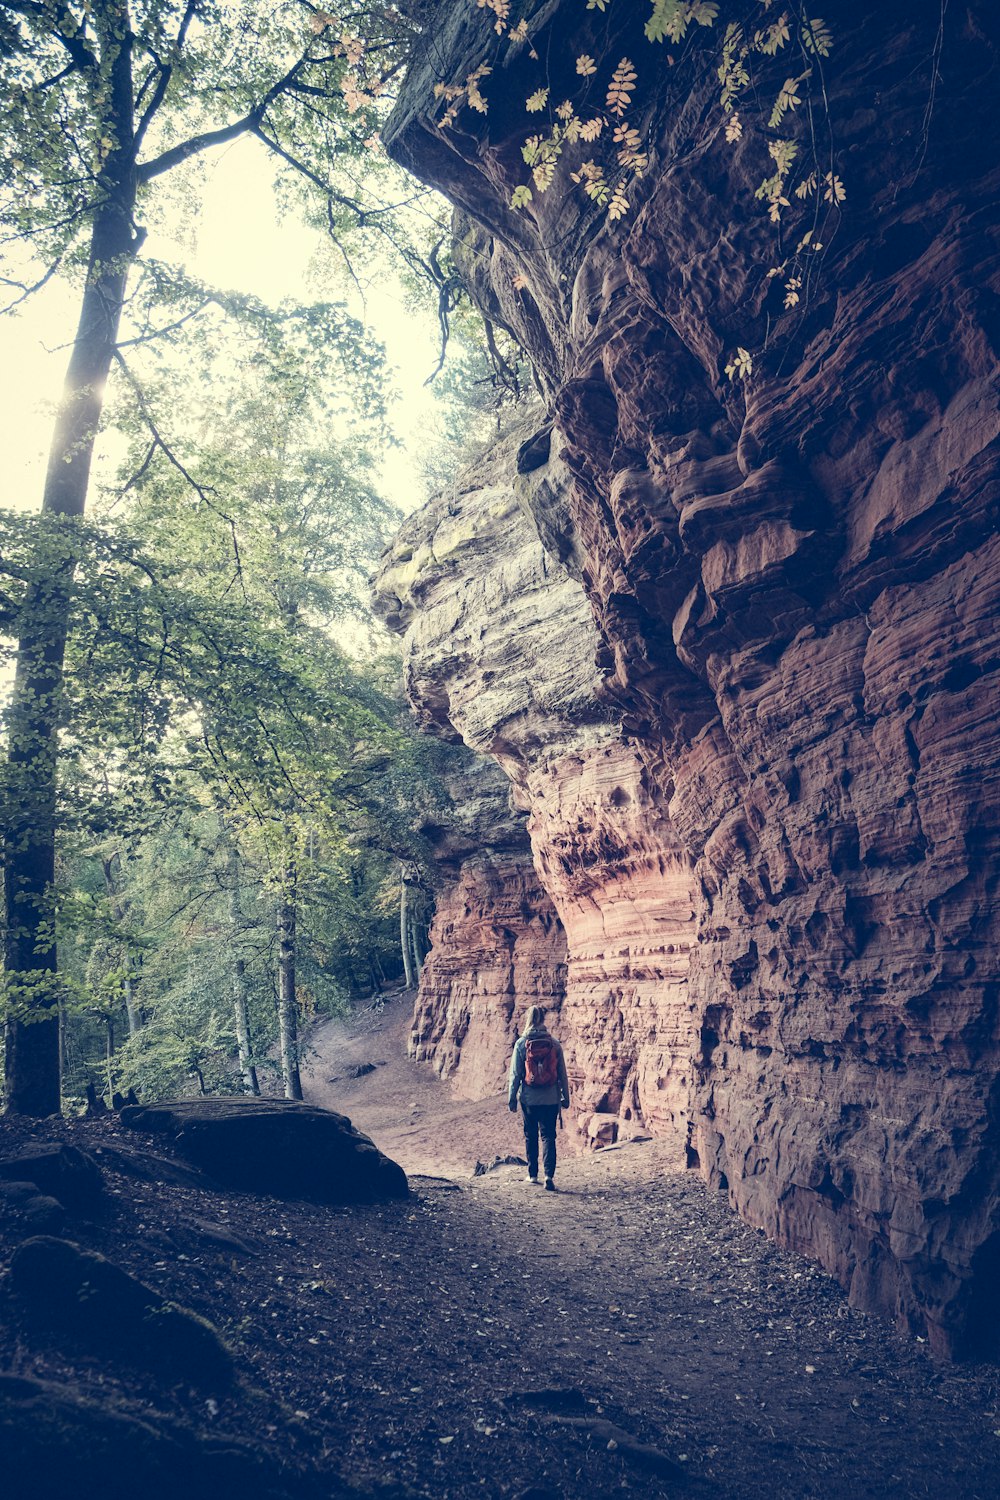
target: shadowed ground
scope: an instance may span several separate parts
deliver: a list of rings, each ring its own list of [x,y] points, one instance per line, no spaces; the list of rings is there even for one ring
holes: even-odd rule
[[[584,1155],[570,1153],[568,1133],[560,1135],[559,1193],[549,1196],[523,1182],[523,1169],[505,1166],[473,1179],[474,1164],[521,1150],[520,1132],[502,1097],[478,1103],[460,1100],[426,1067],[405,1060],[409,1005],[398,999],[379,1014],[363,1013],[348,1024],[329,1022],[315,1035],[306,1096],[341,1109],[411,1171],[451,1176],[462,1192],[421,1192],[445,1240],[437,1285],[471,1298],[472,1311],[446,1313],[433,1338],[450,1342],[480,1396],[481,1423],[511,1427],[510,1390],[549,1390],[515,1418],[542,1439],[550,1482],[568,1496],[604,1493],[596,1476],[567,1485],[565,1452],[588,1462],[600,1441],[602,1470],[616,1450],[587,1430],[584,1418],[606,1417],[681,1465],[696,1491],[723,1495],[992,1497],[1000,1495],[1000,1373],[993,1367],[939,1365],[921,1342],[898,1335],[886,1322],[851,1309],[838,1285],[809,1262],[783,1252],[737,1220],[724,1200],[692,1175],[670,1171],[655,1140]],[[651,1472],[647,1460],[623,1456],[620,1485],[676,1492],[678,1478]],[[348,1075],[370,1062],[378,1066],[357,1079]]]
[[[750,1230],[692,1174],[669,1172],[655,1141],[562,1159],[556,1195],[529,1186],[516,1166],[471,1177],[475,1162],[517,1147],[517,1126],[501,1099],[478,1105],[457,1101],[431,1071],[401,1054],[405,1000],[385,1012],[319,1031],[309,1077],[335,1078],[369,1062],[383,1064],[343,1085],[324,1083],[323,1102],[342,1108],[412,1170],[410,1199],[372,1206],[309,1205],[211,1186],[154,1136],[148,1141],[117,1121],[0,1123],[0,1157],[32,1139],[71,1139],[100,1163],[106,1206],[91,1215],[74,1211],[62,1231],[88,1252],[103,1253],[158,1294],[212,1321],[233,1351],[236,1384],[208,1392],[164,1379],[133,1353],[128,1363],[27,1325],[10,1277],[0,1277],[0,1371],[21,1379],[0,1396],[0,1454],[6,1476],[29,1482],[5,1456],[5,1411],[30,1388],[43,1407],[54,1389],[185,1446],[195,1473],[206,1472],[204,1460],[251,1465],[246,1491],[285,1500],[379,1495],[385,1500],[464,1500],[477,1495],[536,1500],[599,1500],[625,1492],[750,1500],[934,1496],[949,1500],[995,1500],[1000,1491],[1000,1418],[997,1368],[937,1365],[924,1345],[847,1306],[842,1291],[826,1275]],[[86,1449],[93,1423],[58,1410],[45,1442],[47,1472],[60,1462],[81,1500],[103,1493],[107,1473]],[[0,1220],[0,1256],[6,1266],[18,1236],[12,1213]]]

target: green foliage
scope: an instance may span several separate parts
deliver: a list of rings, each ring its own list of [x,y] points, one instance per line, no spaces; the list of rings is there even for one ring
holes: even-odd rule
[[[645,27],[646,38],[651,42],[662,42],[666,40],[677,43],[683,40],[692,23],[708,27],[714,25],[719,13],[719,5],[712,0],[652,0],[653,12]]]
[[[46,270],[79,260],[92,219],[113,180],[136,163],[142,217],[156,216],[150,188],[165,172],[188,168],[204,151],[244,133],[258,137],[298,184],[308,185],[332,234],[357,224],[359,215],[385,206],[354,181],[343,183],[338,168],[363,163],[365,180],[383,164],[375,148],[379,122],[388,102],[389,85],[413,38],[402,16],[388,7],[348,7],[335,18],[303,0],[272,4],[149,0],[107,0],[96,7],[87,0],[40,0],[4,13],[4,43],[0,51],[0,219],[8,228],[7,253],[26,242]],[[19,275],[24,263],[15,253],[15,288],[23,297],[33,284]],[[117,57],[127,58],[127,90],[114,66]]]
[[[716,132],[732,148],[742,141],[765,153],[769,163],[753,195],[765,208],[783,258],[777,270],[785,275],[785,310],[806,299],[814,275],[815,255],[835,226],[827,222],[847,198],[843,180],[829,169],[833,151],[823,65],[833,52],[834,36],[826,22],[798,7],[781,7],[779,0],[754,0],[732,20],[732,0],[650,0],[651,10],[643,29],[647,42],[672,48],[666,60],[676,71],[669,96],[678,104],[702,90],[707,61],[719,82]],[[564,35],[533,34],[524,20],[514,24],[507,6],[490,5],[492,31],[512,45],[505,57],[498,41],[463,83],[439,82],[435,94],[446,106],[436,122],[442,131],[454,127],[464,106],[487,113],[491,79],[501,58],[505,88],[514,64],[531,80],[525,91],[525,113],[548,116],[548,128],[526,135],[521,151],[531,182],[510,182],[509,207],[539,218],[539,200],[564,173],[613,224],[625,219],[635,206],[637,183],[649,166],[651,145],[644,137],[654,69],[649,58],[603,56],[604,32],[581,19],[581,30]],[[726,364],[728,378],[745,380],[752,374],[752,356],[743,349]],[[788,254],[781,237],[787,216],[796,220],[801,247]],[[565,79],[570,70],[559,49],[575,59],[576,85],[565,99],[555,78]],[[794,56],[798,67],[782,76],[772,65],[783,52]],[[606,12],[615,0],[589,0],[583,11]],[[533,61],[544,74],[540,84],[529,70]]]
[[[398,913],[384,907],[401,856],[421,858],[412,823],[428,773],[391,689],[399,663],[371,657],[366,578],[397,516],[370,484],[371,457],[363,447],[338,438],[338,370],[299,344],[288,359],[259,358],[259,342],[226,320],[175,333],[178,342],[140,351],[142,380],[124,391],[115,414],[131,445],[119,482],[104,488],[91,520],[0,514],[0,582],[13,632],[28,589],[68,555],[76,566],[60,720],[62,728],[57,804],[60,860],[53,906],[63,973],[20,974],[6,997],[19,1016],[38,1012],[40,999],[62,1007],[69,1094],[79,1099],[88,1081],[142,1095],[240,1088],[233,1014],[234,963],[240,960],[255,1063],[264,1076],[274,1070],[276,910],[290,857],[297,870],[299,1021],[335,1010],[399,972]],[[9,808],[20,790],[9,766],[0,780]],[[375,411],[366,429],[377,442],[381,416]]]
[[[299,1003],[304,1015],[381,976],[389,925],[380,903],[396,857],[414,844],[399,780],[386,769],[408,760],[398,707],[357,661],[373,635],[362,604],[364,581],[393,516],[368,480],[384,430],[382,355],[340,302],[268,309],[252,298],[206,285],[143,253],[147,237],[193,206],[204,154],[247,135],[271,152],[283,195],[344,254],[362,230],[435,287],[444,335],[459,295],[458,278],[431,246],[412,185],[394,202],[402,176],[381,154],[376,136],[412,41],[411,27],[393,6],[351,5],[334,15],[305,0],[33,0],[0,8],[0,266],[9,311],[56,274],[80,288],[81,314],[56,425],[41,518],[0,517],[0,635],[19,642],[0,795],[5,829],[9,1017],[16,1021],[61,1007],[77,1082],[93,1068],[103,1035],[107,1079],[166,1089],[187,1069],[207,1088],[232,1073],[229,983],[242,987],[265,1050],[273,1033],[275,909],[297,907]],[[83,521],[108,377],[115,419],[131,450],[126,474]],[[15,1107],[43,1113],[53,1105],[54,1054],[14,1088]],[[162,913],[163,881],[206,887],[203,904]],[[236,931],[257,934],[235,975]],[[487,328],[496,369],[517,380]],[[49,974],[57,936],[67,973]],[[473,108],[481,98],[474,78],[462,96]],[[121,1046],[123,1008],[131,1036]]]

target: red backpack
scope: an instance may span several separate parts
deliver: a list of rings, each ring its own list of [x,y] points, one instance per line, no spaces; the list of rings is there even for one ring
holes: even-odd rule
[[[524,1062],[524,1081],[527,1086],[538,1088],[556,1086],[558,1078],[558,1059],[555,1040],[548,1035],[528,1038],[526,1042]]]

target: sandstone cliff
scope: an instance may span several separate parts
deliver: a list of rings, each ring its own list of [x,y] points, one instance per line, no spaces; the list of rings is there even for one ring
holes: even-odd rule
[[[662,797],[622,729],[620,713],[601,701],[597,632],[582,584],[542,543],[572,491],[572,476],[550,450],[549,432],[523,423],[438,500],[407,522],[381,565],[375,603],[389,627],[405,633],[406,689],[422,726],[450,738],[457,730],[467,745],[498,762],[510,780],[515,804],[527,810],[533,863],[506,829],[510,819],[472,815],[481,843],[473,850],[449,851],[415,1018],[412,1048],[473,1097],[500,1088],[524,1006],[537,1001],[561,1013],[576,1118],[594,1138],[645,1124],[671,1128],[682,1143],[686,1138],[686,1065],[690,1016],[686,1000],[688,952],[694,937],[690,860],[673,832]]]
[[[520,475],[492,485],[481,477],[410,524],[387,577],[410,625],[410,691],[421,715],[498,761],[527,811],[541,897],[522,887],[524,932],[558,914],[567,944],[562,1022],[583,1107],[665,1131],[748,1220],[834,1270],[860,1305],[891,1309],[948,1353],[997,1317],[1000,1270],[1000,950],[997,679],[1000,668],[1000,415],[994,9],[982,2],[942,12],[940,5],[826,6],[839,50],[825,77],[834,166],[850,178],[849,203],[827,218],[822,259],[805,306],[783,310],[765,219],[751,211],[759,141],[724,142],[711,71],[680,95],[663,68],[640,101],[654,145],[637,204],[620,226],[555,187],[519,214],[507,207],[524,133],[517,102],[536,82],[512,44],[493,35],[474,6],[458,0],[442,7],[433,50],[413,71],[387,136],[391,152],[458,204],[457,249],[477,301],[531,351],[549,410],[536,441],[521,444]],[[528,9],[554,98],[571,90],[573,54],[638,54],[645,8],[618,4],[604,14],[554,0]],[[435,1021],[468,981],[441,925],[421,1023],[425,1044],[455,1060],[458,1029]],[[486,118],[466,109],[448,134],[433,121],[433,82],[461,80],[487,58],[497,81]],[[756,351],[751,379],[730,382],[722,369],[737,345]],[[501,901],[512,950],[519,942],[515,903]]]

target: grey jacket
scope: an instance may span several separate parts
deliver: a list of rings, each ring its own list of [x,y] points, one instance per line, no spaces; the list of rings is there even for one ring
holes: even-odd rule
[[[558,1072],[556,1084],[545,1087],[533,1087],[525,1083],[525,1057],[527,1039],[550,1035],[545,1026],[534,1028],[517,1040],[511,1061],[508,1085],[508,1102],[511,1109],[516,1106],[519,1090],[522,1103],[528,1105],[544,1105],[569,1104],[569,1088],[563,1050],[559,1042],[553,1039],[556,1051]]]

